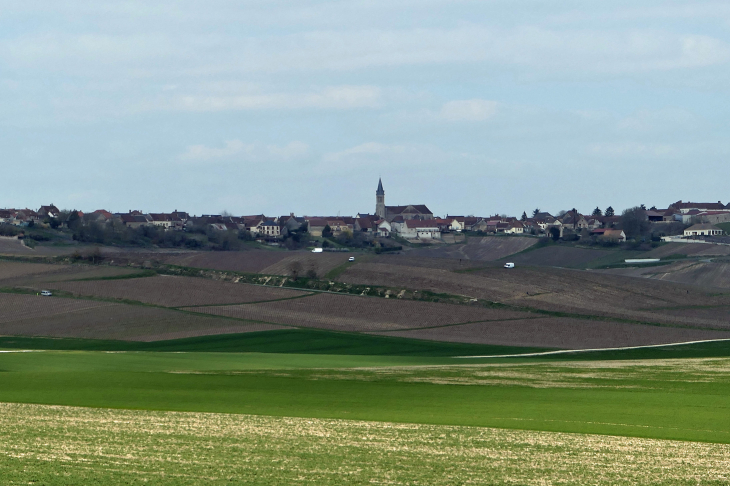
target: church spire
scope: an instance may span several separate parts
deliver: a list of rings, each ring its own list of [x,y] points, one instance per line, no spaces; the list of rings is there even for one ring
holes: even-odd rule
[[[379,182],[378,187],[376,193],[378,196],[384,195],[384,191],[382,183],[382,181],[379,177]]]

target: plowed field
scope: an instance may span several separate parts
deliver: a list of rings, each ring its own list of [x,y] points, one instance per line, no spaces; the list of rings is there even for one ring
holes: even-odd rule
[[[730,255],[730,246],[722,245],[715,245],[699,243],[695,244],[691,243],[669,243],[646,253],[646,258],[665,258],[672,255],[703,256],[725,256]]]
[[[652,280],[628,278],[595,271],[590,272],[555,268],[516,268],[511,270],[492,268],[466,273],[456,273],[445,270],[365,263],[352,266],[338,278],[351,283],[370,285],[383,285],[413,289],[424,289],[485,299],[510,304],[527,306],[552,311],[568,312],[585,315],[596,315],[651,322],[660,322],[672,324],[693,325],[692,318],[651,312],[651,309],[682,305],[689,306],[730,304],[730,295],[718,294],[715,290]]]
[[[515,319],[532,316],[528,313],[477,307],[411,301],[407,301],[326,294],[320,294],[300,299],[268,303],[232,306],[198,307],[191,310],[213,314],[296,326],[348,331],[365,331],[416,328],[489,320]]]
[[[0,287],[9,286],[22,286],[57,281],[90,278],[98,278],[131,274],[139,270],[117,267],[81,265],[56,265],[36,263],[28,263],[0,261]]]
[[[513,257],[509,260],[521,265],[542,266],[569,267],[575,268],[584,267],[591,262],[610,254],[610,250],[585,249],[581,248],[554,246],[542,247]]]
[[[156,257],[165,263],[175,265],[229,271],[234,271],[248,273],[256,273],[260,272],[265,268],[278,262],[286,257],[290,256],[290,252],[280,251],[274,251],[252,250],[251,251],[229,252],[196,252],[167,255],[156,255]]]
[[[302,275],[306,274],[310,270],[314,270],[321,279],[328,272],[338,266],[348,262],[348,258],[353,255],[346,252],[340,253],[325,253],[295,252],[273,264],[261,270],[260,273],[271,275],[292,275],[294,268]]]
[[[143,278],[116,280],[110,280],[54,283],[53,288],[70,292],[78,296],[90,296],[132,300],[170,307],[242,303],[280,299],[306,295],[306,293],[301,291],[224,282],[192,277],[157,276]]]
[[[498,322],[488,322],[437,328],[379,333],[374,334],[438,341],[516,346],[535,346],[568,349],[586,349],[661,344],[709,339],[730,338],[730,331],[711,331],[652,326],[563,318],[539,318]]]
[[[538,238],[524,237],[500,237],[492,236],[490,237],[470,237],[466,244],[443,246],[436,248],[426,248],[416,249],[408,252],[409,256],[437,258],[460,259],[482,261],[494,261],[522,251],[532,246],[538,242]]]
[[[137,341],[149,341],[217,334],[223,334],[278,329],[283,327],[274,325],[238,322],[230,320],[188,314],[165,309],[72,299],[11,294],[0,294],[0,335],[67,337],[99,339],[115,339]]]

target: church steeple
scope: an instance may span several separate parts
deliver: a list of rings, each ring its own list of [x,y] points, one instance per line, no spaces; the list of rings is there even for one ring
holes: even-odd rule
[[[378,187],[376,193],[376,205],[375,214],[382,219],[386,219],[386,212],[384,200],[385,194],[382,183],[382,179],[379,179]]]

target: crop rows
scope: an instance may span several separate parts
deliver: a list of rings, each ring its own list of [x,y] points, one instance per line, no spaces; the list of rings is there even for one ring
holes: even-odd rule
[[[217,281],[192,277],[164,276],[117,280],[54,283],[53,288],[70,292],[79,296],[92,296],[108,298],[132,300],[169,307],[244,303],[288,298],[306,295],[305,292],[293,290]]]
[[[468,322],[522,318],[531,315],[523,312],[478,307],[432,303],[404,300],[373,298],[327,294],[320,294],[310,297],[286,301],[234,306],[197,307],[190,310],[245,319],[264,321],[296,326],[348,331],[368,331],[415,328],[446,325]]]

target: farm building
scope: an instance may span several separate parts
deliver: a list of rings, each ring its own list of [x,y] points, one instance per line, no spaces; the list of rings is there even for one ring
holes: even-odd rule
[[[596,236],[601,239],[605,240],[621,242],[626,242],[626,236],[623,230],[610,229],[602,228],[598,228],[593,230],[589,233]]]
[[[684,230],[684,237],[703,236],[718,236],[723,234],[723,231],[719,228],[713,225],[705,223],[700,224],[696,224]]]
[[[400,225],[400,236],[409,239],[436,239],[441,238],[441,233],[438,222],[434,220],[408,220]]]

